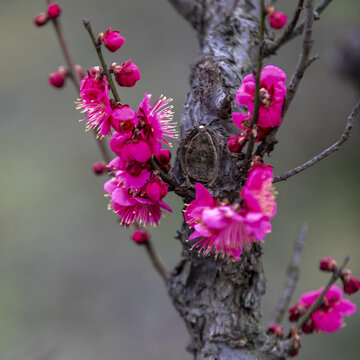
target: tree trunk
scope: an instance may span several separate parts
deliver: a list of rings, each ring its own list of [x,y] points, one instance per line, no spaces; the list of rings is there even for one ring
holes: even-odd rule
[[[243,0],[171,0],[179,12],[189,20],[198,33],[201,49],[190,76],[191,86],[182,116],[180,127],[180,144],[173,172],[177,185],[177,191],[188,202],[194,198],[194,184],[200,181],[215,196],[226,197],[231,200],[236,197],[241,186],[241,154],[231,154],[227,148],[228,138],[232,131],[231,111],[235,104],[234,97],[244,75],[251,73],[254,68],[258,43],[259,13],[257,1]],[[187,326],[191,339],[188,348],[196,360],[211,359],[231,360],[284,359],[283,345],[265,333],[260,322],[261,314],[261,299],[265,292],[265,279],[261,260],[262,250],[260,244],[255,244],[249,249],[244,249],[240,261],[228,263],[224,260],[216,260],[213,256],[209,257],[198,256],[196,249],[190,250],[191,245],[187,242],[190,232],[185,223],[178,237],[183,246],[183,259],[173,272],[170,281],[169,292],[174,304]]]

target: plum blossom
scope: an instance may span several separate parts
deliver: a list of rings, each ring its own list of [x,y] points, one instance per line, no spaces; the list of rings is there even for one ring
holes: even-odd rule
[[[268,66],[264,67],[260,75],[260,94],[261,102],[259,110],[259,115],[257,125],[262,128],[266,128],[278,126],[281,124],[281,116],[282,108],[286,92],[286,88],[285,84],[286,78],[284,71],[277,67],[269,64]],[[241,124],[252,117],[254,110],[255,86],[255,79],[253,74],[248,74],[244,79],[236,94],[236,101],[241,106],[247,106],[248,110],[250,114],[241,113],[237,112],[233,113],[234,122],[240,127]]]
[[[248,247],[254,242],[261,241],[271,230],[271,226],[267,218],[260,212],[249,211],[242,208],[238,209],[237,206],[221,205],[217,199],[213,198],[203,185],[198,182],[195,186],[196,194],[196,199],[192,201],[184,212],[185,220],[189,226],[194,228],[195,231],[190,235],[189,240],[201,238],[192,246],[198,248],[200,253],[207,255],[214,252],[216,256],[226,256],[230,259],[239,260],[244,246]]]
[[[121,36],[119,31],[113,31],[112,32],[111,27],[106,30],[105,34],[100,33],[99,37],[109,51],[114,52],[118,50],[124,43],[125,39]]]
[[[314,331],[322,331],[328,333],[334,332],[340,329],[343,324],[343,317],[353,315],[356,311],[356,305],[347,299],[343,299],[343,294],[340,288],[336,285],[332,285],[325,295],[323,303],[313,312],[311,316],[302,329],[306,333],[310,333]],[[289,309],[290,317],[290,321],[297,321],[301,315],[305,313],[317,299],[324,289],[320,288],[319,290],[308,292],[303,294],[298,302]]]
[[[133,87],[141,78],[140,72],[138,68],[132,61],[133,60],[128,60],[119,66],[115,64],[112,65],[113,70],[115,77],[115,79],[120,86],[127,87]]]

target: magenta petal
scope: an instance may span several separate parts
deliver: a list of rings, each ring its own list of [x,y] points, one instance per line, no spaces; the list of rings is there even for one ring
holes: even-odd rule
[[[127,190],[121,187],[119,187],[113,191],[112,195],[112,199],[114,202],[119,204],[123,206],[132,206],[136,204],[136,202],[133,197],[130,196]]]
[[[286,81],[286,74],[284,71],[277,67],[272,65],[267,65],[269,66],[265,66],[261,72],[261,82],[264,82],[270,88],[272,84],[279,82],[281,82],[285,83]]]
[[[242,125],[243,120],[251,118],[250,117],[250,115],[245,113],[237,112],[233,112],[232,114],[233,120],[236,126],[241,130],[243,130]]]
[[[228,223],[226,216],[224,213],[221,208],[217,207],[218,208],[207,208],[203,211],[202,216],[202,220],[206,225],[216,229],[221,229],[225,227]]]
[[[104,190],[109,193],[111,194],[114,190],[118,188],[119,185],[118,182],[112,179],[111,179],[107,181],[106,181],[104,185]]]
[[[158,203],[162,209],[163,208],[165,210],[170,211],[168,212],[172,212],[172,210],[169,205],[168,205],[164,202],[160,200]]]
[[[116,175],[126,188],[133,189],[138,189],[142,188],[150,177],[150,172],[146,169],[142,169],[141,172],[137,177],[133,176],[126,171],[121,171]]]
[[[315,327],[317,330],[321,330],[324,332],[330,333],[339,330],[343,322],[341,316],[337,311],[333,310],[327,312],[323,312],[319,310],[317,310],[313,313],[312,317]]]
[[[152,151],[149,145],[144,141],[139,141],[139,143],[130,143],[129,146],[129,150],[132,155],[136,161],[144,163],[148,161],[152,155]]]
[[[343,316],[349,316],[355,313],[357,308],[356,305],[349,300],[347,299],[343,299],[340,303],[336,305],[336,309],[342,317]]]
[[[323,290],[323,288],[318,289],[320,290],[311,291],[303,294],[300,299],[305,305],[311,306],[322,292]]]

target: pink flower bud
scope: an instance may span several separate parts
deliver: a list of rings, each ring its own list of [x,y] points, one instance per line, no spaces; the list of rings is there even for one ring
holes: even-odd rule
[[[136,125],[137,127],[138,121],[138,120],[136,112],[128,106],[126,105],[119,108],[116,108],[112,111],[111,116],[111,124],[114,128],[114,129],[120,133],[127,133],[133,130]]]
[[[289,321],[292,322],[297,322],[301,315],[305,314],[306,310],[307,310],[305,304],[304,304],[300,301],[299,301],[289,308]]]
[[[54,3],[49,5],[47,11],[49,18],[54,19],[60,16],[61,12],[61,7],[58,5]]]
[[[83,79],[85,76],[85,74],[81,66],[79,65],[75,65],[75,69],[79,75],[80,79]]]
[[[133,87],[136,83],[137,81],[141,79],[141,76],[138,67],[131,61],[133,60],[128,60],[119,66],[115,68],[115,78],[117,82],[120,86],[127,87]]]
[[[270,26],[275,29],[280,29],[284,27],[287,21],[287,17],[285,13],[276,11],[274,11],[269,14],[269,18]]]
[[[323,258],[320,262],[320,270],[328,272],[331,272],[337,270],[337,263],[333,258],[327,257],[325,258]]]
[[[106,32],[102,38],[102,41],[107,49],[112,52],[116,51],[124,44],[125,40],[120,34],[119,31],[111,31],[111,27],[106,30]]]
[[[132,238],[132,239],[136,244],[141,245],[145,245],[149,243],[150,235],[146,230],[137,230],[133,233]]]
[[[245,145],[248,139],[245,136],[241,135],[231,135],[228,141],[228,147],[231,152],[241,152],[241,151]]]
[[[276,324],[273,324],[268,328],[268,332],[274,334],[276,337],[281,338],[284,336],[284,331],[281,325],[274,323]]]
[[[92,167],[93,171],[96,175],[102,175],[106,170],[106,164],[103,162],[96,162],[98,163],[94,163]]]
[[[154,180],[150,180],[146,185],[145,190],[146,194],[151,201],[157,202],[167,195],[168,189],[166,184],[157,178],[154,178]]]
[[[34,19],[34,21],[35,25],[40,27],[45,25],[48,22],[49,18],[47,14],[45,13],[39,13]]]
[[[311,317],[305,322],[306,323],[302,326],[302,330],[305,334],[309,334],[312,333],[315,329],[314,323]]]
[[[48,81],[50,85],[57,88],[61,88],[64,86],[65,80],[65,76],[58,72],[59,71],[49,74]]]
[[[159,155],[155,156],[156,160],[160,166],[168,165],[171,159],[171,154],[170,150],[166,149],[161,149],[158,154]]]
[[[360,287],[360,282],[358,278],[349,274],[345,273],[346,274],[342,275],[343,285],[344,292],[349,295],[351,295],[359,291]]]

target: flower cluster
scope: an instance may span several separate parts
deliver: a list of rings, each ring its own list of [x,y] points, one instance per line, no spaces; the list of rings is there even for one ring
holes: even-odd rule
[[[168,191],[168,185],[159,178],[159,172],[151,168],[150,160],[153,156],[157,159],[163,159],[157,164],[168,171],[170,166],[163,158],[170,160],[170,156],[166,157],[162,154],[167,154],[166,149],[161,149],[161,142],[170,145],[164,137],[176,137],[172,115],[171,107],[168,103],[172,100],[165,97],[158,98],[152,107],[150,103],[151,95],[145,94],[144,98],[136,112],[127,106],[114,109],[111,118],[117,119],[116,128],[110,141],[110,148],[118,156],[107,165],[113,170],[114,177],[105,183],[105,189],[111,197],[110,207],[121,217],[123,224],[128,225],[138,223],[158,225],[161,217],[161,209],[171,211],[170,207],[162,201]]]
[[[48,5],[47,11],[43,13],[39,13],[39,14],[35,16],[34,21],[35,25],[40,27],[45,25],[49,20],[53,20],[59,17],[61,13],[61,7],[57,4],[53,3]]]
[[[189,240],[198,239],[193,246],[199,248],[199,253],[201,252],[207,255],[214,251],[216,256],[226,256],[230,259],[235,260],[239,260],[244,246],[247,247],[256,242],[263,240],[267,233],[271,232],[271,228],[270,219],[276,214],[276,204],[272,184],[273,178],[272,167],[268,165],[258,165],[251,169],[245,184],[240,193],[241,199],[234,205],[228,205],[226,200],[222,202],[215,198],[198,182],[195,187],[196,191],[196,199],[191,202],[184,211],[184,215],[186,223],[195,230],[189,238]]]
[[[282,69],[272,65],[268,65],[261,70],[260,79],[260,102],[255,141],[257,142],[263,140],[272,127],[279,126],[281,122],[282,107],[286,93],[286,75]],[[252,117],[254,112],[255,92],[255,79],[253,73],[244,77],[243,81],[236,94],[236,102],[241,106],[246,106],[248,109],[248,113],[236,112],[232,112],[233,120],[237,127],[242,131],[242,135],[236,135],[230,138],[228,146],[231,151],[238,152],[242,150],[249,138],[252,127]]]
[[[347,299],[343,299],[343,294],[340,288],[333,284],[326,293],[323,302],[312,314],[302,327],[302,331],[308,334],[313,332],[314,330],[318,332],[321,331],[329,333],[339,330],[343,323],[343,316],[349,316],[355,313],[357,306]],[[311,306],[323,291],[325,289],[321,288],[318,290],[305,293],[301,296],[299,301],[289,308],[289,320],[292,322],[296,322]]]

